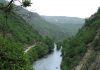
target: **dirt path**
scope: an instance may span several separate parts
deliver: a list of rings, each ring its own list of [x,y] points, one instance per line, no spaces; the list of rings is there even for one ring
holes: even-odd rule
[[[29,47],[23,52],[26,53],[32,48],[36,46],[37,45],[33,45]]]

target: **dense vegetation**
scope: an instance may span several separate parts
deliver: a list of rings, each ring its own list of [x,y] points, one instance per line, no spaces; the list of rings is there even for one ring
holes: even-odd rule
[[[40,41],[40,35],[28,24],[20,17],[14,13],[13,12],[9,13],[7,13],[8,17],[7,15],[7,22],[6,20],[6,16],[4,12],[0,10],[0,24],[1,22],[0,26],[0,30],[1,32],[5,32],[7,34],[5,35],[15,39],[17,41],[19,41],[25,45],[26,44],[32,44],[36,42],[34,41]]]
[[[78,63],[86,51],[86,49],[89,47],[87,45],[93,41],[97,33],[97,32],[100,28],[100,9],[96,12],[98,13],[96,13],[90,17],[91,18],[86,19],[84,26],[81,28],[77,34],[77,35],[72,38],[68,39],[63,42],[63,51],[62,49],[63,54],[61,55],[63,55],[63,59],[62,64],[61,66],[62,70],[72,70]],[[100,41],[100,37],[99,35],[99,39],[96,40],[93,45],[94,49],[97,48],[99,50],[100,43],[99,45]],[[84,69],[87,70],[89,69]]]
[[[28,38],[24,35],[26,30],[26,34],[28,31],[23,28],[25,27],[22,27],[21,23],[25,25],[23,26],[27,26],[27,27],[24,28],[30,28],[31,31],[31,29],[29,25],[28,27],[27,25],[24,20],[17,16],[16,17],[12,15],[14,15],[14,13],[7,13],[9,14],[7,22],[6,20],[6,16],[4,12],[5,11],[0,10],[0,70],[17,70],[15,69],[24,70],[22,69],[26,70],[30,70],[32,69],[30,65],[30,63],[23,51],[24,47],[22,46],[25,46],[25,42],[27,45],[27,43],[32,43],[32,40],[29,41],[31,42],[29,42],[26,40],[24,40]],[[23,39],[19,37],[22,35],[23,35]],[[22,32],[21,34],[17,32]],[[31,38],[31,37],[32,36],[28,37]]]
[[[47,54],[48,54],[49,51],[53,49],[53,41],[51,39],[47,38],[42,38],[34,28],[28,24],[25,20],[12,11],[8,12],[4,12],[2,8],[1,8],[3,4],[1,5],[0,6],[0,70],[32,70],[31,62]],[[34,55],[34,51],[30,51],[32,50],[28,51],[32,53],[29,53],[25,54],[24,52],[27,47],[28,49],[28,46],[33,44],[33,45],[37,43],[39,45],[36,45],[35,50],[36,53],[33,58],[31,55],[33,53]],[[40,54],[38,53],[43,52]],[[32,57],[33,59],[30,58]],[[49,42],[50,41],[52,42]],[[38,58],[35,58],[36,57]]]
[[[44,41],[36,44],[36,46],[29,50],[28,53],[26,53],[30,61],[31,63],[32,61],[32,63],[38,59],[43,57],[52,52],[53,52],[53,47],[54,49],[53,45],[54,46],[53,42],[54,44],[53,40],[47,37],[45,37]]]
[[[23,52],[22,45],[19,43],[14,42],[14,41],[9,38],[3,38],[1,35],[0,37],[0,70],[17,70],[15,69],[24,70],[22,69],[27,70],[32,70],[30,69],[31,67],[29,61],[26,56],[26,55],[23,54]]]

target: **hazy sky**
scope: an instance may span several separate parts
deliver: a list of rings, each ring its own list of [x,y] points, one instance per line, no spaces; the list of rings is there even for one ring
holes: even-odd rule
[[[33,4],[32,3],[31,9],[28,10],[33,11],[34,11],[40,14],[41,15],[58,16],[68,16],[75,17],[79,17],[83,18],[88,17],[97,11],[97,10],[100,5],[100,0],[31,0]]]

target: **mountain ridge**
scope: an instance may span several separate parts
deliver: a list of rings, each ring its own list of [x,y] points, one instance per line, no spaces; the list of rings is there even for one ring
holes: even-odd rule
[[[82,18],[74,17],[62,16],[43,16],[45,15],[41,16],[46,20],[50,22],[51,22],[55,23],[53,22],[57,23],[55,22],[64,23],[69,23],[73,21],[74,23],[72,24],[83,24],[84,23],[84,19]]]

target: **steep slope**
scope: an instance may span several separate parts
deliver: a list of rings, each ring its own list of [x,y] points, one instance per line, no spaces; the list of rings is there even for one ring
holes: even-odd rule
[[[70,36],[75,35],[82,26],[84,24],[85,20],[81,18],[73,17],[59,16],[42,16],[42,18],[43,18],[48,22],[52,24],[54,24],[58,26],[62,29],[62,31],[70,35]]]
[[[100,52],[97,52],[95,51],[93,47],[94,47],[95,40],[96,42],[99,41],[100,35],[100,29],[98,29],[95,37],[92,42],[91,42],[86,46],[88,46],[87,51],[82,59],[78,65],[76,66],[75,70],[88,70],[86,69],[91,70],[95,70],[93,69],[97,70],[100,64],[99,57],[100,59],[100,55],[99,54]],[[98,63],[98,64],[97,65],[97,63]]]
[[[42,57],[47,54],[53,49],[53,48],[52,44],[53,46],[52,40],[48,38],[44,38],[30,25],[21,17],[12,11],[5,13],[1,8],[2,6],[0,5],[0,70],[32,70],[31,63],[29,62],[33,62],[33,60],[35,60],[41,57]],[[32,49],[31,53],[24,53],[25,50],[28,46],[36,44],[37,43],[36,47],[37,46],[39,47],[33,48],[36,50],[33,51]],[[36,51],[34,52],[36,52],[36,54],[32,52]],[[42,54],[37,54],[40,53],[41,53],[42,51]],[[27,51],[30,52],[30,51],[31,50]],[[32,61],[31,60],[32,58]]]
[[[38,40],[40,39],[36,39],[41,36],[37,33],[37,32],[33,30],[33,28],[26,23],[23,19],[14,13],[13,12],[6,14],[8,15],[7,19],[6,19],[4,11],[0,10],[0,70],[17,70],[15,69],[22,70],[31,70],[30,67],[31,69],[31,65],[30,65],[28,60],[26,56],[23,52],[26,45],[29,45],[33,43]]]
[[[36,13],[32,12],[30,12],[27,10],[21,7],[16,7],[18,8],[14,9],[16,13],[17,13],[21,16],[29,23],[31,23],[29,24],[33,26],[33,28],[35,28],[39,33],[40,34],[43,36],[47,36],[54,39],[59,39],[60,37],[60,39],[66,36],[64,35],[68,33],[64,33],[64,32],[60,30],[62,29],[58,26],[54,24],[49,24],[51,23],[47,22],[40,16]]]
[[[64,41],[63,44],[63,61],[61,66],[62,70],[99,70],[100,68],[100,59],[99,61],[100,55],[99,56],[100,50],[100,7],[97,12],[89,18],[85,20],[85,24],[84,25],[79,31],[76,36],[69,40],[69,39]]]
[[[25,20],[24,20],[19,16],[12,12],[13,13],[8,13],[7,16],[8,14],[7,20],[6,22],[5,14],[1,11],[0,10],[1,15],[0,13],[1,21],[1,26],[0,24],[1,28],[0,26],[1,32],[4,32],[5,29],[6,36],[13,38],[17,41],[18,41],[25,45],[26,44],[30,44],[30,45],[34,43],[36,42],[34,41],[38,41],[40,37],[40,36],[37,31],[33,29],[30,25],[25,22]]]

